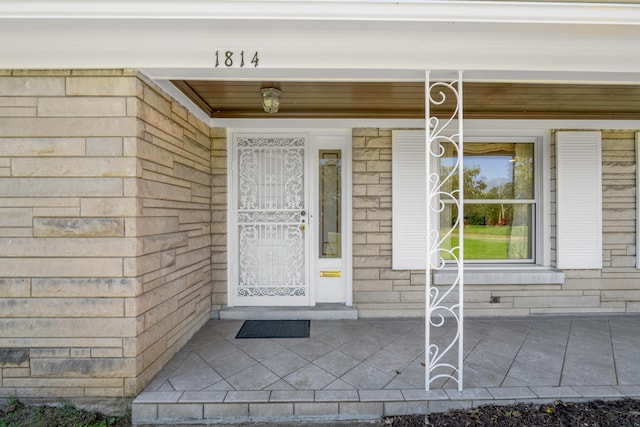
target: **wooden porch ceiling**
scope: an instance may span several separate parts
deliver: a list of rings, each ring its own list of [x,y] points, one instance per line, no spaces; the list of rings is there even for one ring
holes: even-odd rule
[[[212,118],[379,118],[418,119],[424,117],[424,85],[420,82],[290,82],[230,81],[181,81],[172,82]],[[476,119],[617,119],[640,120],[640,86],[632,85],[542,84],[507,83],[464,83],[464,118]],[[263,113],[260,92],[261,87],[276,87],[282,91],[279,113],[273,114]],[[451,102],[433,110],[437,115],[451,110]]]

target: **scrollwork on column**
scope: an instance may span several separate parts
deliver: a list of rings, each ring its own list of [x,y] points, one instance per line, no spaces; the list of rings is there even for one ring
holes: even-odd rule
[[[463,244],[464,225],[463,206],[464,202],[463,187],[463,129],[462,72],[458,72],[458,78],[450,82],[430,82],[427,71],[425,82],[426,155],[427,183],[427,249],[425,327],[425,388],[427,392],[436,380],[443,382],[453,380],[461,391],[463,384],[463,287],[464,267]],[[456,272],[451,283],[437,285],[432,281],[434,272],[446,267]],[[440,111],[449,108],[452,112],[443,118],[431,114],[431,106],[440,107]]]

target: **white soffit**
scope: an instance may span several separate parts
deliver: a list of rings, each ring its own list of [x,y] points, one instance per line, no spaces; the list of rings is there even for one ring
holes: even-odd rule
[[[640,21],[640,11],[638,5],[631,2],[588,2],[494,1],[407,0],[401,1],[377,0],[353,0],[349,1],[327,0],[186,0],[182,1],[168,0],[4,0],[0,5],[0,16],[11,18],[129,19],[204,19],[227,20],[268,20],[387,21],[529,23],[639,25]]]
[[[422,70],[465,70],[465,81],[532,81],[637,83],[640,64],[640,4],[488,1],[307,1],[123,0],[74,0],[60,1],[0,0],[0,38],[12,42],[0,44],[0,68],[138,68],[154,79],[194,78],[253,80],[280,79],[337,80],[421,80]],[[214,54],[217,50],[222,60],[225,51],[233,52],[236,60],[232,67],[215,66]],[[237,59],[242,51],[247,55],[247,65],[240,69]],[[255,52],[260,59],[257,69],[248,62]]]

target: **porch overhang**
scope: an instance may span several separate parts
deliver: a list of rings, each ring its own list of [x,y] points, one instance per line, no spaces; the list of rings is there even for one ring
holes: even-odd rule
[[[326,80],[362,79],[372,72],[353,75],[352,70],[381,70],[420,80],[420,70],[465,70],[465,81],[492,79],[499,75],[503,79],[539,79],[546,73],[556,73],[554,79],[564,76],[574,81],[638,82],[640,23],[640,5],[632,3],[516,2],[486,1],[303,1],[219,1],[189,0],[177,3],[166,1],[31,1],[10,0],[0,3],[0,36],[12,42],[0,46],[1,67],[34,69],[143,68],[154,78],[184,78],[180,75],[159,70],[192,70],[190,78],[229,79],[273,79],[278,70],[304,70]],[[259,56],[259,65],[247,63],[241,68],[239,61],[215,65],[214,52],[235,52],[236,60],[242,51]]]

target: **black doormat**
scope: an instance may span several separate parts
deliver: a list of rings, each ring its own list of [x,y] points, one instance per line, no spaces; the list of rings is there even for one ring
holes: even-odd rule
[[[310,320],[246,320],[235,338],[237,339],[256,338],[308,338],[309,334]]]

